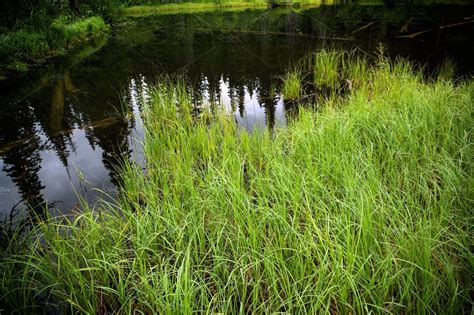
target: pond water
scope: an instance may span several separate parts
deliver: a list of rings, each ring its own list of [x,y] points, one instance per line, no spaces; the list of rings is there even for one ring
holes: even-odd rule
[[[404,56],[427,65],[428,72],[433,71],[447,55],[458,64],[460,74],[473,74],[473,6],[421,6],[388,8],[376,5],[341,5],[312,8],[253,10],[121,18],[115,22],[110,37],[43,65],[23,76],[0,81],[0,221],[7,222],[26,215],[30,211],[42,212],[43,205],[66,212],[77,206],[80,197],[92,203],[97,197],[114,198],[120,183],[117,167],[123,158],[142,163],[143,159],[139,145],[143,130],[139,114],[150,85],[167,75],[182,75],[194,92],[196,107],[205,104],[221,104],[231,111],[237,123],[246,129],[269,128],[285,124],[293,103],[285,101],[280,92],[280,78],[288,67],[318,49],[328,47],[347,50],[356,47],[371,56],[382,42],[390,56]]]

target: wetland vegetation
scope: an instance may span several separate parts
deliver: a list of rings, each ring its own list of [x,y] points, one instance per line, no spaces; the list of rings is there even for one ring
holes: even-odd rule
[[[241,129],[224,113],[202,112],[200,117],[193,116],[190,92],[182,81],[162,81],[152,88],[143,116],[145,127],[144,148],[146,171],[137,165],[126,163],[122,166],[123,194],[117,204],[104,204],[95,209],[87,207],[69,217],[53,218],[37,223],[27,238],[16,236],[8,249],[12,253],[2,264],[2,291],[7,304],[33,308],[32,300],[76,312],[213,313],[279,312],[302,313],[331,312],[343,313],[392,312],[416,313],[421,310],[437,313],[461,313],[470,310],[472,258],[470,250],[471,202],[465,197],[472,187],[472,146],[470,142],[473,112],[473,82],[454,83],[444,78],[429,83],[407,61],[390,62],[381,58],[376,65],[366,71],[366,80],[348,97],[330,98],[318,108],[301,108],[295,121],[271,133],[262,130],[248,133]],[[345,70],[358,65],[348,63]]]
[[[29,67],[42,63],[49,58],[62,55],[67,51],[91,41],[106,37],[109,27],[101,16],[77,16],[58,6],[42,7],[38,4],[34,5],[35,1],[28,3],[24,1],[5,1],[0,8],[3,12],[0,18],[2,28],[0,34],[0,74],[15,72],[26,72]]]
[[[305,8],[253,9],[239,7],[238,2],[219,2],[220,10],[212,13],[207,2],[145,6],[143,1],[106,1],[90,2],[83,0],[77,13],[69,2],[47,22],[47,33],[32,27],[36,18],[8,24],[1,48],[11,65],[25,62],[31,71],[0,81],[3,99],[0,113],[1,199],[11,177],[12,209],[0,226],[0,313],[127,313],[181,313],[400,314],[470,314],[473,306],[473,147],[472,140],[474,84],[470,51],[472,20],[464,14],[473,6],[428,8],[420,5],[414,18],[405,6],[324,5]],[[61,203],[54,191],[76,180],[73,189],[78,195],[71,204]],[[114,193],[91,181],[102,172],[113,183]],[[102,192],[93,203],[86,196],[95,188]],[[103,167],[86,169],[82,163],[95,165],[99,161]],[[27,209],[16,219],[20,202]],[[65,168],[64,182],[57,175]],[[49,58],[56,50],[61,58]],[[46,57],[42,66],[32,66]]]

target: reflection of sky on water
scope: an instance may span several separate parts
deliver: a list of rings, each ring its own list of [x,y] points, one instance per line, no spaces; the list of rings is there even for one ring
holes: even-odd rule
[[[89,199],[95,194],[88,192],[93,188],[110,192],[113,186],[109,178],[109,174],[102,161],[103,150],[99,147],[91,147],[85,135],[85,131],[81,129],[74,129],[72,136],[72,140],[74,144],[75,150],[68,158],[69,165],[66,169],[54,150],[47,150],[40,153],[43,161],[39,176],[44,186],[43,193],[48,201],[67,201],[72,202],[76,193]],[[71,206],[66,203],[66,207]],[[57,206],[61,207],[62,203]]]
[[[267,107],[265,107],[266,103],[259,103],[259,94],[258,89],[254,89],[250,94],[247,88],[245,91],[244,102],[245,109],[243,117],[238,112],[234,113],[238,125],[242,126],[251,133],[255,129],[263,129],[268,127]],[[286,118],[284,112],[284,105],[283,100],[281,96],[277,96],[277,102],[274,106],[275,114],[275,120],[274,122],[277,128],[278,127],[286,125]],[[269,106],[273,106],[271,103]]]
[[[37,173],[42,188],[40,192],[45,201],[50,207],[66,213],[82,199],[92,203],[100,197],[115,197],[117,187],[111,179],[110,165],[104,165],[104,149],[98,144],[90,139],[89,133],[93,132],[95,128],[109,128],[102,126],[95,127],[93,121],[88,125],[74,124],[69,132],[69,141],[67,147],[67,162],[61,159],[51,142],[50,135],[42,129],[41,124],[35,124],[34,131],[38,137],[40,145],[38,160],[40,164]],[[200,84],[203,99],[198,103],[204,108],[213,102],[226,113],[234,116],[237,124],[248,130],[268,128],[267,110],[273,106],[276,127],[286,124],[282,97],[277,94],[274,100],[265,100],[261,98],[258,86],[252,89],[246,86],[242,87],[244,93],[239,105],[235,93],[232,94],[229,82],[221,75],[218,91],[210,91],[207,77],[203,75]],[[143,124],[140,113],[143,108],[143,103],[149,100],[149,87],[145,75],[139,75],[130,79],[125,93],[129,114],[129,119],[133,120],[133,127],[129,132],[126,140],[131,151],[130,159],[143,167],[145,163],[141,143],[143,137]],[[0,177],[0,220],[4,221],[5,217],[16,204],[22,201],[22,196],[11,177],[3,171],[5,164],[2,156],[0,163],[1,170]],[[273,105],[263,103],[273,101]],[[22,217],[26,214],[20,214],[18,218]]]
[[[148,101],[150,97],[149,96],[149,89],[144,76],[140,75],[139,80],[131,79],[128,89],[130,106],[132,108],[133,118],[135,122],[135,128],[132,129],[130,135],[128,139],[130,148],[132,148],[132,160],[142,166],[146,165],[145,164],[145,160],[143,152],[142,141],[144,136],[143,123],[140,113],[143,107],[143,101]]]
[[[65,167],[55,151],[51,149],[47,149],[40,151],[40,156],[42,161],[38,173],[41,183],[44,187],[41,192],[47,201],[54,203],[56,208],[64,208],[69,209],[72,205],[78,201],[77,196],[81,196],[87,200],[92,200],[99,194],[95,189],[103,190],[106,193],[110,193],[114,194],[115,190],[110,180],[109,173],[103,164],[102,157],[103,150],[99,147],[91,147],[83,129],[78,128],[72,131],[72,140],[74,147],[68,158],[68,167]],[[0,187],[2,187],[2,196],[0,204],[0,209],[2,217],[18,203],[22,198],[12,180],[12,179],[3,172],[4,167],[4,163],[2,158],[0,165],[2,172],[0,176]],[[39,132],[42,143],[46,143],[49,141],[43,132]]]
[[[67,161],[62,160],[60,155],[53,143],[53,139],[43,128],[40,123],[33,126],[34,133],[37,137],[39,155],[34,161],[39,164],[37,174],[41,188],[39,200],[42,196],[50,208],[54,208],[63,212],[67,212],[82,199],[92,203],[99,197],[107,198],[116,196],[116,186],[111,177],[112,168],[117,165],[106,165],[105,158],[110,158],[101,146],[100,139],[93,133],[102,132],[110,128],[113,132],[114,120],[109,126],[100,124],[108,119],[120,119],[121,112],[109,112],[110,117],[102,117],[101,121],[86,122],[74,125],[59,133],[60,137],[66,135],[70,140],[63,150],[68,153],[61,156],[67,156]],[[12,209],[17,205],[16,209],[25,209],[26,205],[21,203],[24,196],[19,190],[15,183],[21,183],[23,190],[34,182],[30,184],[26,167],[18,165],[11,161],[5,165],[5,156],[0,157],[0,222],[7,220]],[[142,76],[137,85],[137,80],[131,79],[127,97],[129,104],[128,110],[134,122],[134,127],[127,136],[128,147],[133,148],[132,160],[143,165],[143,157],[140,142],[143,137],[142,121],[139,114],[140,100],[137,96],[140,92],[146,99],[147,87]],[[18,177],[6,172],[6,167],[20,169]],[[30,141],[26,140],[13,147],[11,150],[30,146]],[[23,218],[26,213],[20,213],[16,218]],[[111,140],[117,135],[110,133]],[[80,112],[77,119],[82,119]],[[106,161],[110,164],[116,161]],[[26,108],[31,112],[30,106]],[[118,142],[121,136],[117,136]]]
[[[0,174],[0,221],[4,219],[3,217],[5,214],[3,209],[11,209],[17,202],[21,200],[21,197],[19,193],[18,189],[10,177],[6,176],[2,171]],[[0,161],[0,170],[3,170],[5,165],[2,158]]]
[[[275,96],[276,104],[264,103],[273,101],[269,99],[263,101],[259,98],[261,97],[258,87],[251,89],[246,86],[243,87],[244,91],[243,104],[244,110],[242,115],[237,108],[235,108],[238,102],[232,94],[229,81],[221,77],[219,81],[218,102],[220,107],[225,113],[233,115],[237,124],[245,128],[247,131],[251,132],[255,129],[263,129],[269,127],[268,122],[267,110],[273,106],[274,107],[275,115],[274,125],[278,127],[286,125],[286,119],[284,111],[284,104],[282,96],[278,94]],[[210,92],[208,88],[208,80],[204,75],[200,86],[205,89],[203,96],[205,103],[209,103],[211,100]]]

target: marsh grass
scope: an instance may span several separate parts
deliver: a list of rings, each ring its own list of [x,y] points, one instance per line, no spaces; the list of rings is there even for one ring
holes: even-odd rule
[[[51,27],[56,34],[50,36],[57,35],[53,40],[59,41],[52,46],[73,46],[81,43],[93,38],[102,36],[105,32],[109,30],[109,27],[101,17],[95,16],[84,18],[74,21],[68,21],[68,18],[62,17],[57,19],[52,23]]]
[[[191,13],[205,12],[224,9],[227,10],[237,10],[253,8],[265,8],[268,4],[264,1],[254,0],[256,1],[235,1],[213,2],[192,2],[170,3],[151,5],[141,5],[126,7],[122,7],[116,10],[116,13],[122,15],[136,15],[159,14]]]
[[[360,88],[371,81],[370,63],[374,61],[369,60],[367,56],[360,51],[356,49],[348,51],[339,51],[335,49],[324,49],[314,54],[314,85],[321,87],[326,87],[333,90],[341,89],[341,82],[348,81],[353,88]],[[391,63],[385,58],[383,47],[379,47],[377,54],[378,67],[381,68]]]
[[[131,163],[123,166],[123,194],[117,205],[105,204],[94,210],[87,206],[74,216],[50,219],[37,224],[29,236],[13,238],[0,263],[0,295],[5,306],[25,312],[48,309],[49,304],[66,311],[90,313],[263,313],[282,312],[311,314],[322,313],[461,313],[470,311],[472,286],[472,201],[465,197],[473,193],[469,177],[472,171],[473,82],[454,85],[448,79],[426,84],[407,62],[390,63],[386,61],[375,68],[367,69],[371,82],[344,99],[334,97],[319,111],[301,109],[297,120],[271,136],[265,131],[246,133],[229,116],[217,114],[205,121],[193,119],[190,93],[181,82],[157,84],[144,112],[146,171]]]
[[[357,50],[351,50],[353,51],[346,52],[343,57],[341,62],[342,62],[343,75],[344,79],[349,80],[353,88],[359,88],[363,86],[366,82],[370,80],[370,74],[368,62],[367,58],[359,53]]]
[[[221,0],[213,1],[205,0],[203,1],[182,2],[172,3],[165,3],[149,5],[145,4],[129,6],[124,6],[116,9],[114,13],[122,15],[136,15],[159,14],[190,13],[205,12],[215,10],[237,10],[257,8],[266,8],[272,4],[282,4],[287,2],[285,1],[278,1],[252,0],[243,1],[241,0]],[[322,4],[330,4],[334,2],[331,0],[324,2],[320,0],[296,0],[291,2],[292,5],[303,6],[318,6]]]
[[[443,63],[439,66],[437,73],[438,80],[453,80],[457,79],[455,77],[457,69],[456,65],[452,59],[448,58],[446,58]]]
[[[303,80],[304,74],[300,66],[296,66],[286,72],[285,76],[282,78],[283,84],[282,89],[282,93],[285,99],[292,100],[296,100],[302,96],[303,92]]]
[[[326,50],[324,49],[315,53],[314,58],[314,81],[315,85],[320,86],[325,86],[333,88],[338,84],[340,80],[339,71],[344,57],[344,53],[334,50]]]

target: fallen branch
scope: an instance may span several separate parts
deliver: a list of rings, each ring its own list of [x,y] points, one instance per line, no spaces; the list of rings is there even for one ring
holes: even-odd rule
[[[466,22],[462,22],[446,25],[444,25],[436,28],[432,28],[427,30],[422,31],[407,35],[396,36],[398,37],[396,38],[409,38],[411,39],[416,37],[422,34],[435,30],[439,30],[451,28],[453,27],[467,24],[472,23],[474,22],[474,20],[470,20]]]
[[[357,29],[351,33],[351,35],[356,33],[369,27],[375,23],[377,22],[374,21],[369,23],[368,24]]]

